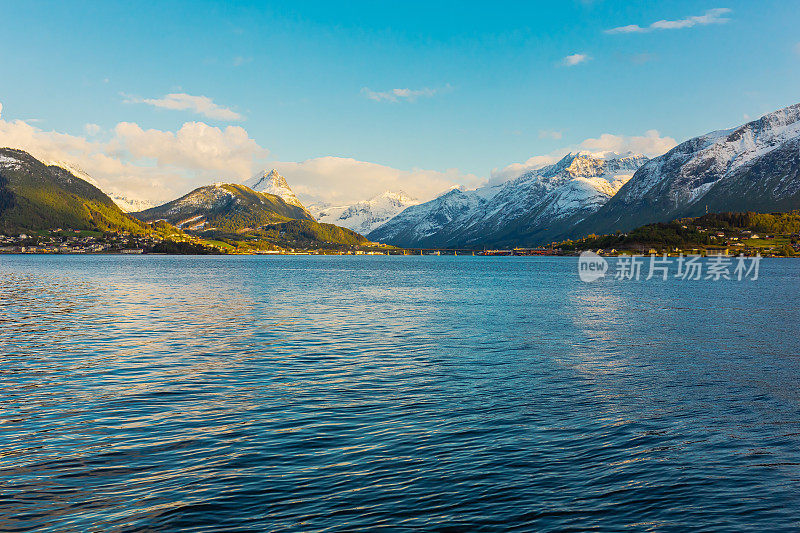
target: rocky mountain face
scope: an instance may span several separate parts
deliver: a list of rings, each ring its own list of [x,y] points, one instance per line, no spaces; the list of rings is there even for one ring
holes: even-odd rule
[[[182,197],[157,207],[135,213],[136,217],[147,222],[164,220],[186,231],[194,231],[217,230],[234,232],[257,228],[266,224],[284,222],[291,219],[315,220],[302,206],[287,203],[279,196],[255,191],[243,185],[218,183],[196,189]]]
[[[555,164],[525,173],[510,181],[469,191],[454,189],[429,202],[409,207],[367,235],[372,240],[406,247],[461,247],[533,245],[552,241],[551,236],[563,227],[571,227],[604,205],[647,159],[642,155],[581,152],[567,155]]]
[[[22,150],[0,147],[0,231],[13,232],[21,230],[39,230],[61,228],[101,231],[126,231],[132,233],[145,233],[150,230],[139,221],[122,212],[114,202],[90,181],[85,180],[81,175],[61,166],[44,163]]]
[[[572,235],[626,231],[642,224],[700,215],[707,212],[744,211],[785,211],[800,208],[800,103],[768,114],[759,119],[730,130],[717,131],[688,140],[661,156],[653,159],[639,169],[633,177],[610,201],[568,233]]]
[[[288,204],[298,207],[308,212],[305,207],[290,187],[285,177],[279,174],[275,168],[269,171],[265,170],[256,174],[250,179],[244,182],[244,185],[257,192],[264,193],[280,197]]]
[[[410,206],[419,204],[418,200],[414,199],[402,192],[395,192],[387,191],[366,201],[361,201],[351,205],[341,206],[319,205],[309,206],[309,210],[319,222],[328,223],[347,228],[362,234],[366,234],[372,231]]]

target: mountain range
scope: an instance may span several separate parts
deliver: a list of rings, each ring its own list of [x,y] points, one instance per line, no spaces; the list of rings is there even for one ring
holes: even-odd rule
[[[387,191],[370,199],[343,206],[333,206],[325,204],[318,204],[309,206],[309,210],[318,221],[338,225],[366,235],[397,215],[408,207],[419,204],[419,201],[401,192]]]
[[[133,214],[140,219],[149,222],[163,220],[189,233],[205,238],[269,243],[282,248],[309,248],[365,245],[368,241],[363,236],[348,229],[317,222],[294,195],[283,177],[274,172],[265,174],[253,184],[282,195],[256,191],[243,184],[218,183],[198,188],[180,198],[159,206]]]
[[[554,229],[573,225],[595,211],[617,192],[648,159],[640,155],[626,154],[580,152],[569,154],[555,164],[524,173],[516,178],[503,183],[467,191],[454,189],[429,202],[410,207],[369,234],[370,239],[407,247],[434,247],[473,248],[489,243],[493,245],[523,245],[548,240]]]
[[[786,211],[800,208],[800,103],[769,114],[736,128],[713,132],[685,141],[663,155],[649,160],[641,155],[596,154],[588,153],[569,154],[556,164],[528,172],[502,184],[469,191],[453,190],[433,200],[408,208],[367,235],[371,240],[407,247],[479,247],[533,246],[594,233],[626,231],[647,223],[670,221],[680,217],[696,216],[708,211]]]
[[[201,239],[224,239],[227,247],[248,251],[280,248],[327,249],[364,245],[369,243],[363,236],[345,228],[317,223],[303,206],[287,203],[282,197],[255,191],[243,185],[218,183],[196,189],[182,197],[160,206],[129,214],[125,212],[106,194],[97,187],[95,181],[83,171],[62,162],[44,163],[23,150],[0,147],[0,233],[12,234],[62,229],[108,232],[175,237],[184,244],[188,242],[199,243],[194,247],[166,246],[166,249],[186,249],[185,253],[196,253],[210,243]]]
[[[688,140],[642,166],[607,204],[572,228],[565,228],[563,234],[568,236],[625,231],[649,222],[666,222],[682,217],[698,216],[706,212],[743,211],[771,212],[800,209],[800,103],[769,114],[736,128],[713,132]]]
[[[371,199],[344,206],[316,205],[306,208],[277,169],[258,173],[243,184],[219,183],[202,187],[160,206],[143,209],[129,198],[106,196],[88,174],[64,162],[41,162],[22,150],[0,148],[0,230],[39,229],[60,226],[85,229],[137,232],[148,231],[145,222],[164,221],[188,232],[232,236],[270,232],[315,241],[349,243],[367,242],[359,233],[371,240],[404,247],[461,248],[533,246],[591,234],[625,232],[644,224],[700,215],[705,212],[744,211],[772,212],[800,209],[800,103],[731,129],[716,131],[687,140],[661,156],[650,159],[638,154],[576,152],[568,154],[556,163],[524,172],[510,180],[470,190],[455,188],[423,204],[400,192],[386,192]]]

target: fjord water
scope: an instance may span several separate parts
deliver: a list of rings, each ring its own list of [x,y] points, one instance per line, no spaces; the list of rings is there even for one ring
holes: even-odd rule
[[[0,530],[250,530],[291,531],[399,529],[496,530],[622,529],[789,530],[800,525],[800,325],[800,260],[763,260],[758,281],[578,281],[575,258],[403,257],[289,257],[7,256],[0,257]]]

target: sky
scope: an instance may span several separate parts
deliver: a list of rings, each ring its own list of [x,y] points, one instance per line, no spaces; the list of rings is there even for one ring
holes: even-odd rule
[[[43,159],[68,162],[92,175],[106,191],[157,202],[167,201],[199,186],[219,181],[242,182],[261,169],[278,168],[303,201],[342,204],[365,199],[387,190],[402,190],[424,201],[455,185],[470,187],[504,180],[575,150],[639,152],[652,157],[693,136],[739,124],[800,101],[800,3],[794,0],[628,2],[605,0],[569,0],[541,2],[316,2],[299,0],[283,2],[49,2],[0,0],[4,23],[0,38],[0,145],[22,148]]]

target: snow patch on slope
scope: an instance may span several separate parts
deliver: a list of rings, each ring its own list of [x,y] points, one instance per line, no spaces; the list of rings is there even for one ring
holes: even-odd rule
[[[622,200],[631,203],[641,199],[657,186],[668,187],[670,196],[677,205],[683,204],[690,205],[697,202],[718,183],[723,181],[745,166],[753,163],[773,151],[779,149],[787,142],[800,138],[800,104],[795,104],[733,129],[715,131],[682,143],[666,154],[647,163],[625,191]]]
[[[410,206],[416,205],[420,202],[402,192],[387,191],[368,200],[345,206],[328,206],[322,205],[312,206],[308,209],[319,222],[332,224],[350,229],[362,234],[369,233],[389,220]]]
[[[400,235],[406,244],[432,238],[440,239],[442,244],[458,243],[465,244],[478,242],[487,236],[502,231],[519,220],[526,219],[529,227],[544,226],[568,217],[584,217],[600,208],[620,189],[647,160],[643,155],[629,154],[579,152],[567,155],[555,164],[528,171],[515,178],[502,183],[470,190],[453,189],[429,202],[410,207],[378,228],[370,238],[390,243]]]
[[[285,178],[278,173],[275,168],[268,172],[265,170],[256,174],[250,179],[242,184],[258,192],[270,194],[280,197],[288,204],[306,209],[289,186]]]
[[[0,167],[17,169],[21,168],[22,163],[17,159],[13,157],[4,155],[0,155]]]

